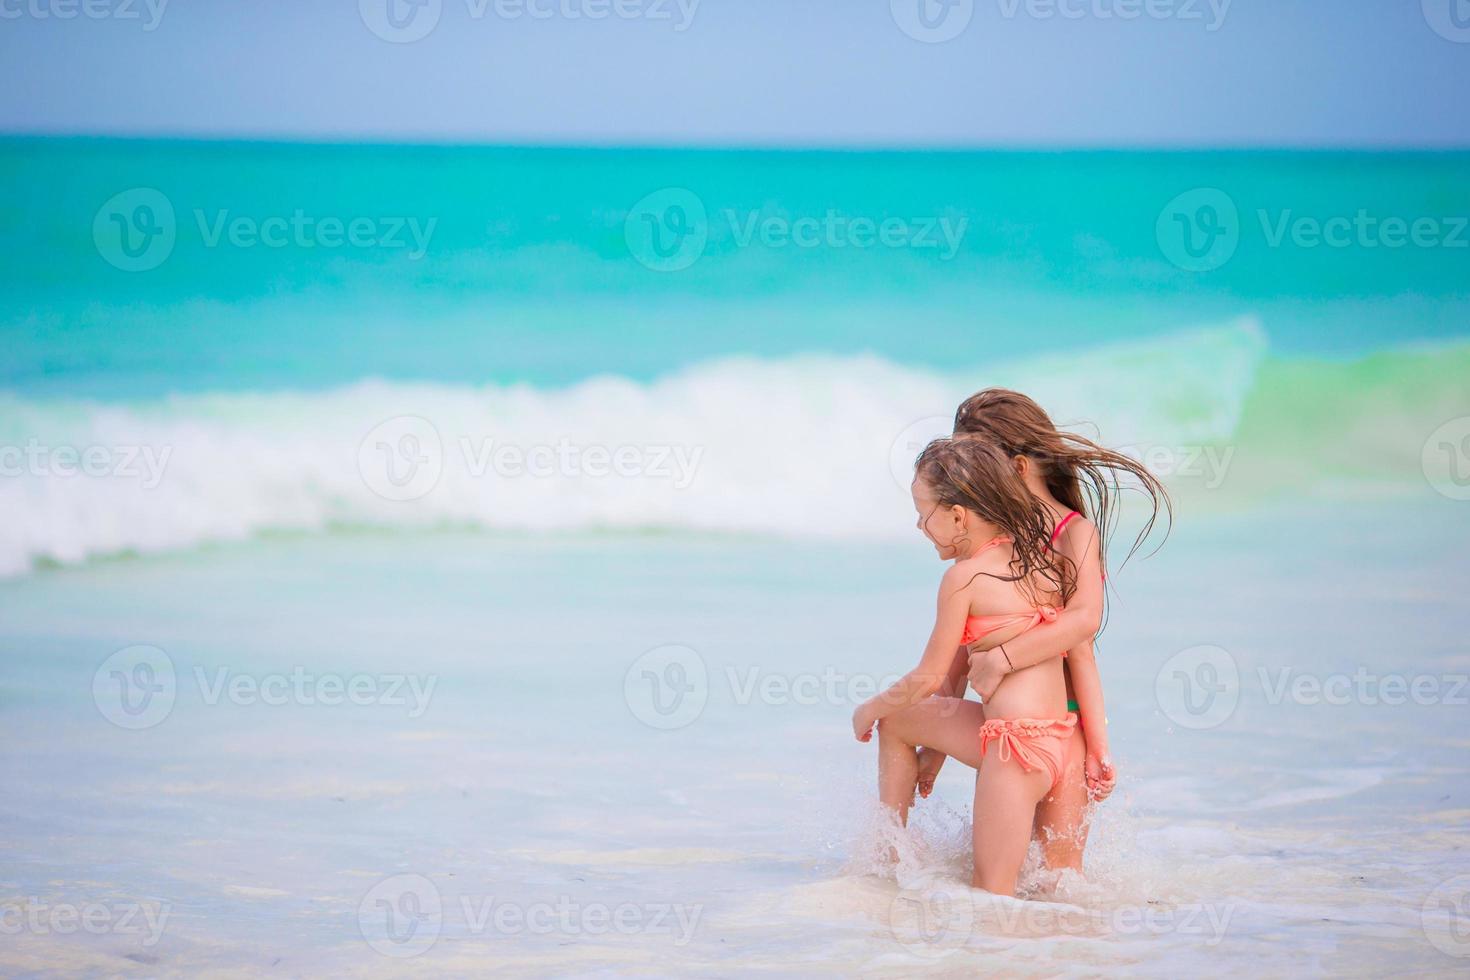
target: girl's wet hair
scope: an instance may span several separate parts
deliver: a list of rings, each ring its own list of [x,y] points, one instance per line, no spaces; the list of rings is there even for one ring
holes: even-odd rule
[[[992,524],[1013,540],[1013,554],[1010,581],[1015,581],[1035,599],[1040,591],[1059,595],[1063,605],[1071,598],[1076,586],[1076,568],[1070,560],[1050,548],[1053,518],[1049,510],[1029,491],[1011,459],[999,445],[984,437],[939,438],[929,443],[916,459],[916,477],[942,507],[962,506]]]
[[[988,388],[970,397],[957,409],[954,425],[955,437],[980,436],[1011,458],[1024,456],[1035,466],[1051,494],[1061,503],[1091,519],[1101,531],[1100,552],[1106,569],[1106,545],[1117,523],[1117,506],[1126,479],[1149,498],[1153,510],[1128,551],[1130,558],[1153,531],[1162,510],[1167,526],[1172,524],[1172,504],[1164,485],[1141,463],[1079,435],[1058,429],[1040,405],[1024,394],[1003,388]]]

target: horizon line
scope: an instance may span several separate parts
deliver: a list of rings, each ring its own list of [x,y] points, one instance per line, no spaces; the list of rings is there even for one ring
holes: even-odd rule
[[[49,140],[87,142],[229,144],[354,147],[653,152],[806,153],[1059,153],[1276,153],[1449,154],[1470,152],[1470,143],[1316,143],[1146,143],[985,141],[909,143],[901,142],[835,142],[796,144],[753,140],[676,142],[579,140],[530,137],[523,140],[410,134],[394,136],[379,134],[218,133],[214,132],[105,132],[58,130],[0,130],[0,141],[36,141]]]

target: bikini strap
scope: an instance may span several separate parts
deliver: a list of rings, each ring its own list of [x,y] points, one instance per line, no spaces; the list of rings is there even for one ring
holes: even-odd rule
[[[1063,517],[1054,530],[1049,541],[1049,548],[1054,548],[1056,540],[1069,523],[1075,518],[1081,516],[1078,511],[1073,510]]]
[[[1012,543],[1013,539],[1007,535],[1001,535],[992,539],[974,552],[971,556],[972,558],[998,545]]]

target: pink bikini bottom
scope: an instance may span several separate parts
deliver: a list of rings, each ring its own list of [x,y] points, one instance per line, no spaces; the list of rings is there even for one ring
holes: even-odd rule
[[[1063,774],[1064,745],[1078,723],[1077,714],[1069,713],[1065,719],[996,719],[985,721],[979,732],[982,758],[986,755],[991,742],[997,743],[996,757],[1003,761],[1014,759],[1027,773],[1045,768],[1051,777],[1051,789],[1055,790]]]

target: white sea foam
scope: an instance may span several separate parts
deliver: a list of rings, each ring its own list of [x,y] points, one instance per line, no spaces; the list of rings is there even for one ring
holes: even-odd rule
[[[190,395],[126,405],[0,397],[0,511],[0,574],[22,574],[40,561],[71,563],[116,553],[152,553],[247,537],[265,531],[314,532],[343,527],[469,527],[498,530],[673,529],[851,537],[898,535],[908,532],[906,483],[911,460],[926,439],[945,430],[956,404],[979,387],[1000,383],[1033,393],[1061,423],[1093,424],[1109,444],[1146,449],[1220,444],[1234,433],[1266,349],[1263,330],[1250,320],[1156,340],[943,373],[896,365],[876,357],[728,360],[696,366],[645,384],[606,376],[554,391],[522,385],[470,387],[367,381],[331,391]]]

